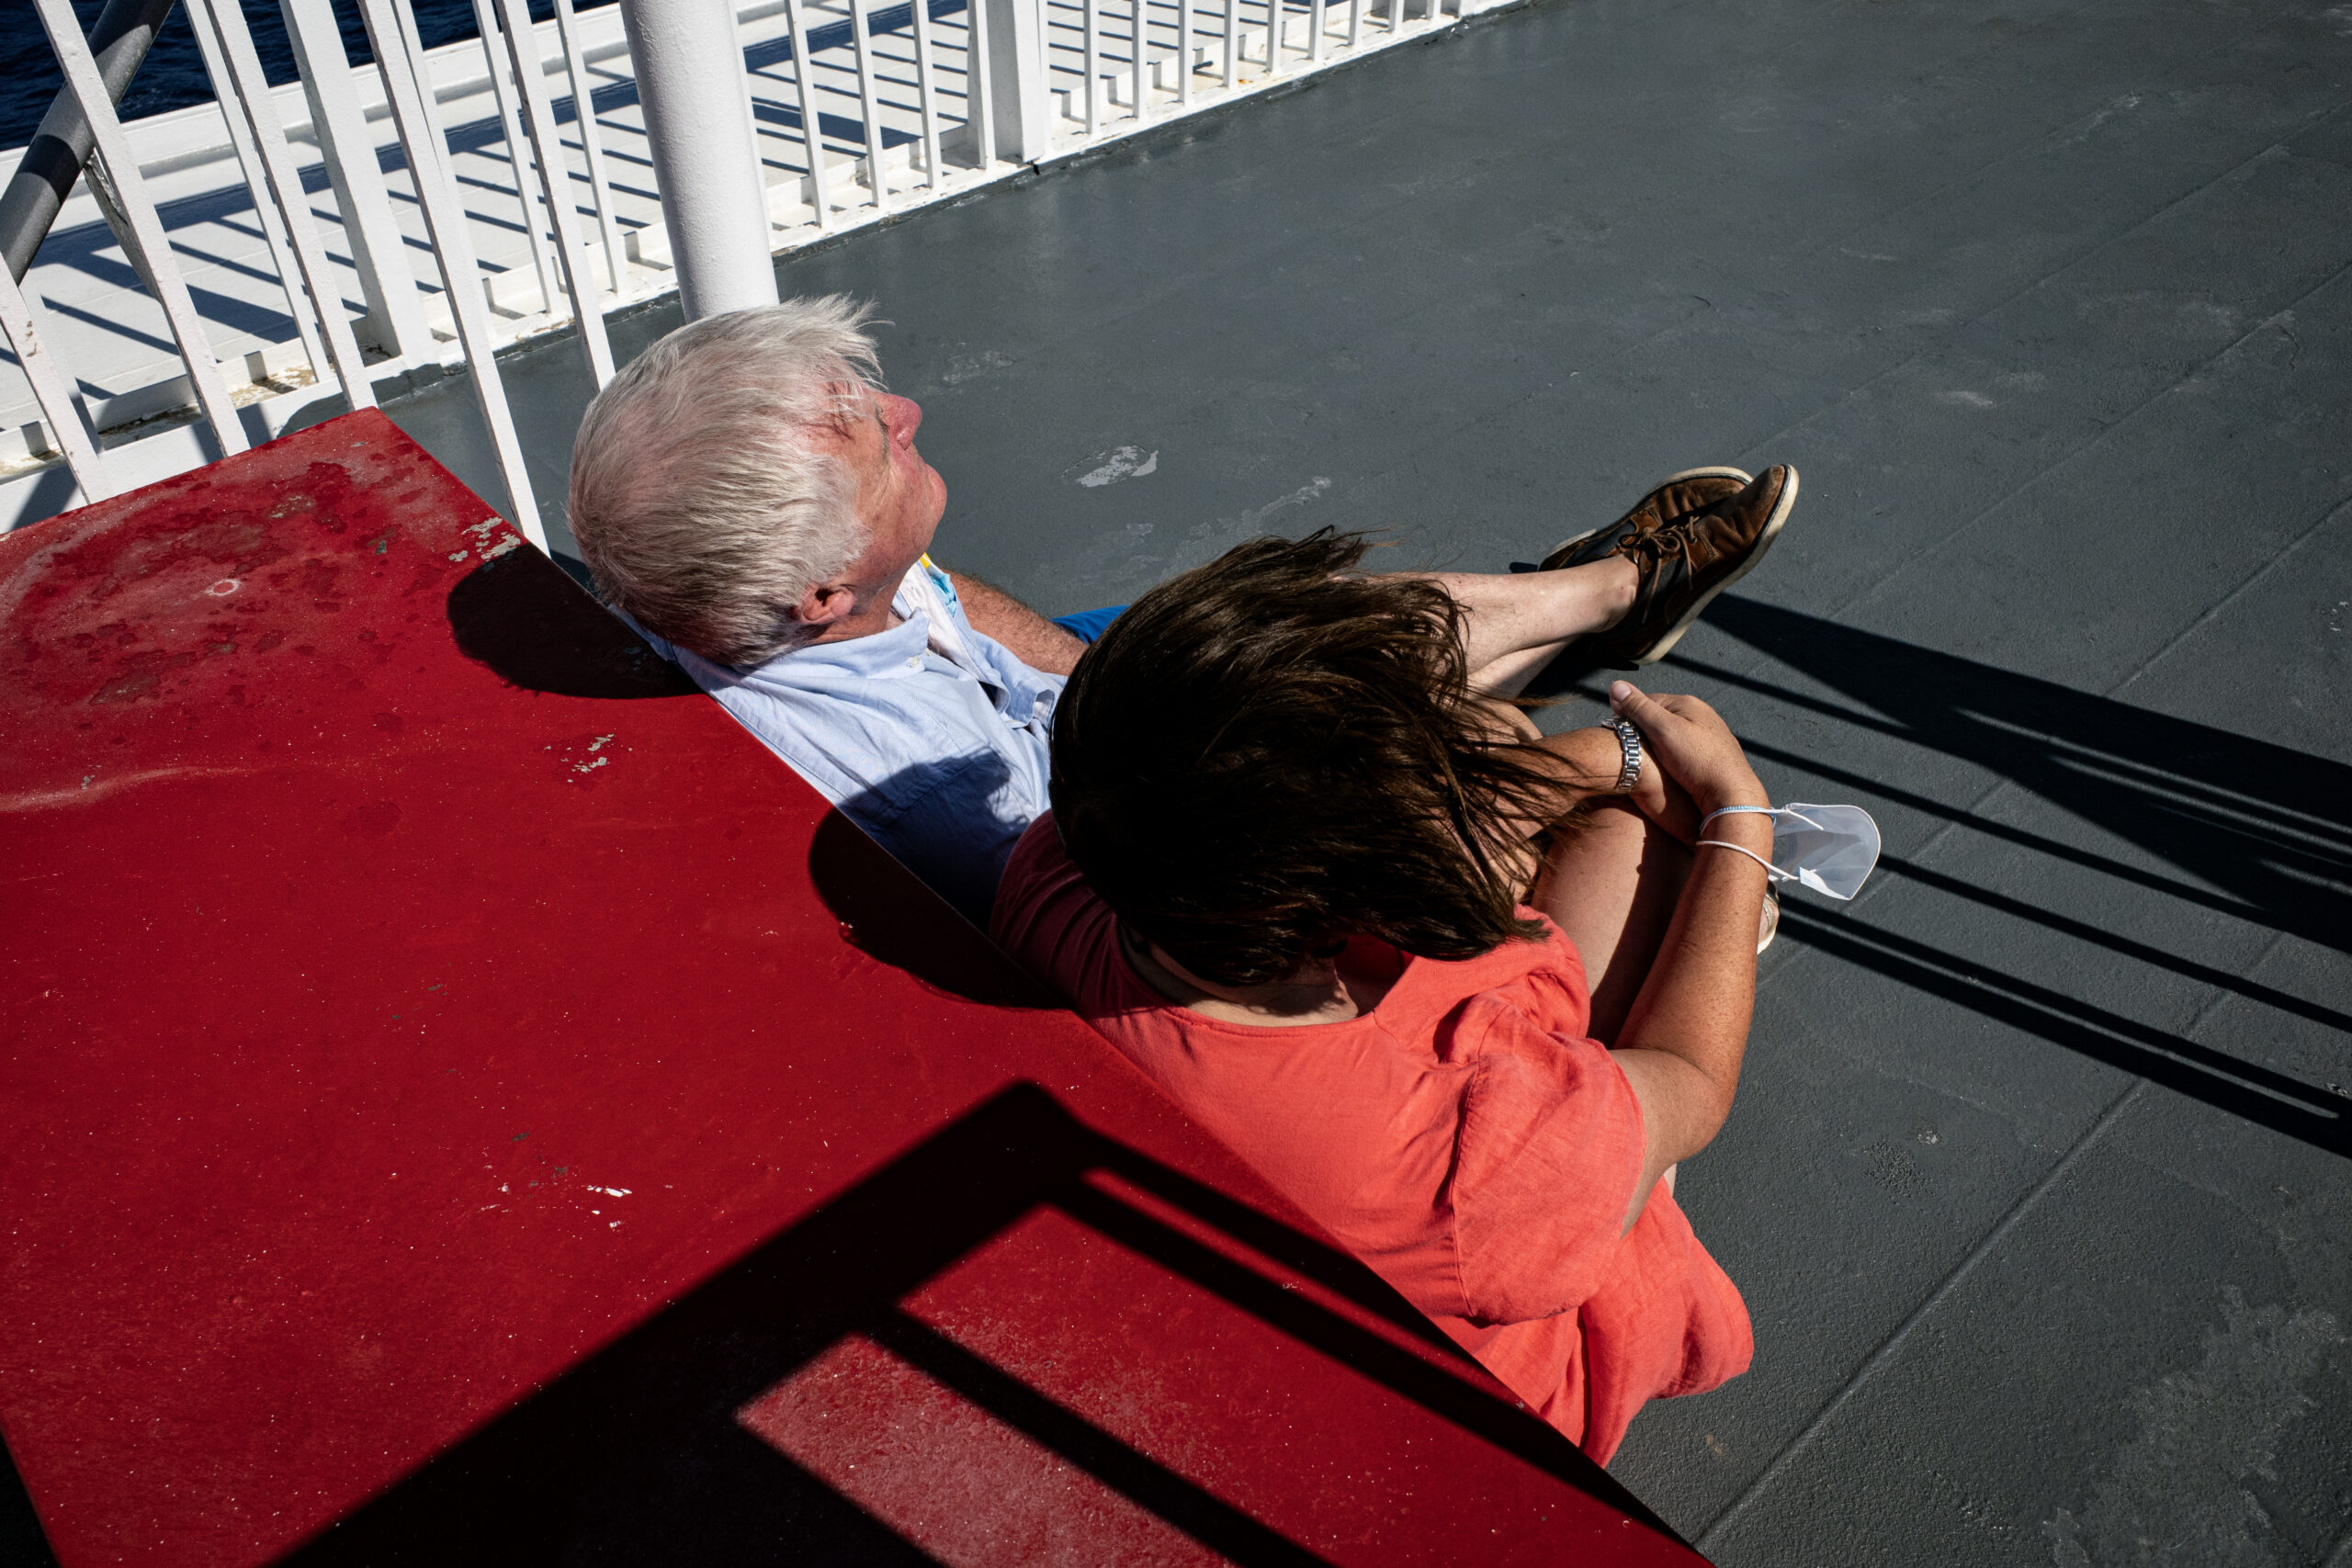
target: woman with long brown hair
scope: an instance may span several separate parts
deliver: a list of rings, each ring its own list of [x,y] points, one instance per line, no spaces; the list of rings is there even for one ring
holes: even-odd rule
[[[995,904],[994,934],[1170,1094],[1432,1317],[1546,1418],[1605,1462],[1645,1399],[1709,1388],[1745,1369],[1753,1345],[1739,1294],[1699,1243],[1672,1198],[1672,1167],[1707,1145],[1730,1110],[1748,1025],[1767,874],[1743,851],[1770,853],[1770,820],[1748,813],[1708,814],[1770,803],[1735,738],[1703,702],[1612,686],[1613,724],[1546,738],[1473,686],[1463,611],[1437,579],[1363,573],[1363,538],[1325,531],[1303,541],[1258,540],[1153,590],[1109,627],[1069,680],[1052,739],[1052,807],[1014,851]]]

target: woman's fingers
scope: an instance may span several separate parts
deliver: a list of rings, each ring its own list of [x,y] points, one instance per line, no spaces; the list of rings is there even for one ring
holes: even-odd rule
[[[1727,798],[1733,793],[1756,793],[1755,776],[1736,737],[1713,709],[1696,697],[1672,694],[1652,696],[1622,681],[1611,685],[1611,706],[1641,729],[1662,766],[1702,801]]]

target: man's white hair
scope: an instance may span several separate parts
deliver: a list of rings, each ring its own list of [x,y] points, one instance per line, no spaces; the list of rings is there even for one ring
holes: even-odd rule
[[[574,445],[569,491],[570,526],[605,597],[654,634],[723,665],[753,665],[815,635],[791,614],[808,589],[842,573],[865,547],[867,533],[856,515],[857,479],[836,448],[842,423],[881,386],[874,342],[864,329],[873,309],[838,295],[707,317],[667,334],[616,376],[589,406]]]

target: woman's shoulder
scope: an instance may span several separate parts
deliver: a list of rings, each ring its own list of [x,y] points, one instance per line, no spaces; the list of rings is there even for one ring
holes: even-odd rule
[[[1092,993],[1114,980],[1116,917],[1093,892],[1069,856],[1049,811],[1038,817],[1021,836],[1005,864],[993,904],[989,931],[999,945],[1082,1011]]]
[[[1403,1037],[1424,1037],[1441,1060],[1461,1061],[1530,1031],[1540,1035],[1582,1038],[1589,1026],[1589,990],[1583,964],[1574,945],[1551,921],[1522,907],[1521,916],[1543,920],[1543,939],[1511,942],[1476,958],[1454,962],[1415,958],[1381,1006],[1388,1029]]]

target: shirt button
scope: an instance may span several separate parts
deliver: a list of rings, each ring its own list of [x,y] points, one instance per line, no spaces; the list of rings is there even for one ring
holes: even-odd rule
[[[919,657],[910,657],[907,661],[909,669],[919,669],[921,665],[921,660]]]

